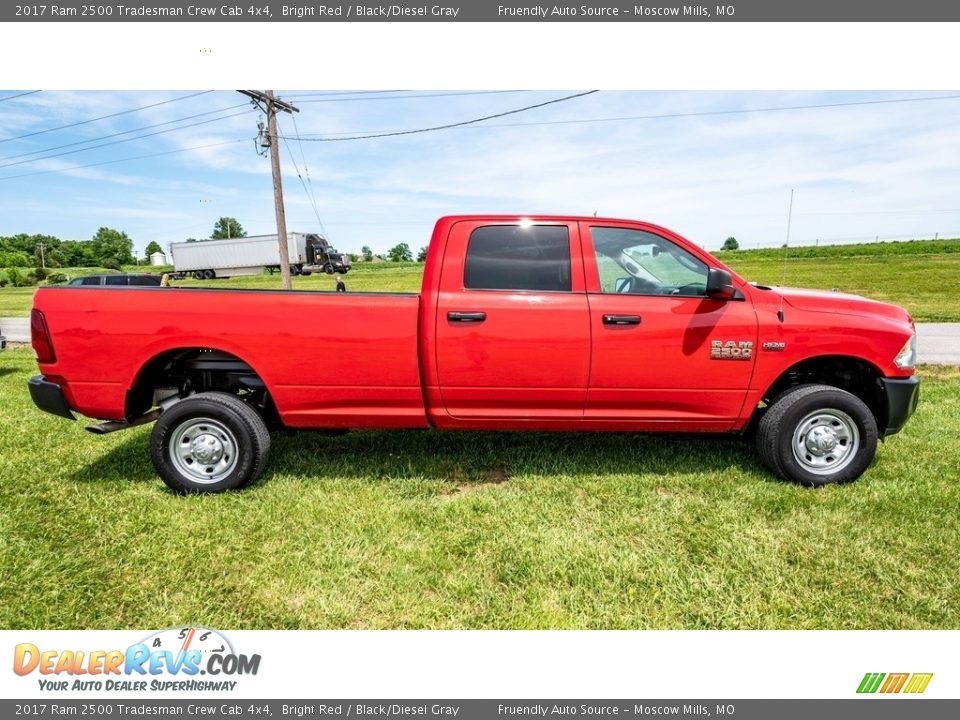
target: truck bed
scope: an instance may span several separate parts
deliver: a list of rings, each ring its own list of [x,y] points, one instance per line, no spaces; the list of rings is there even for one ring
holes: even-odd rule
[[[125,406],[126,394],[147,362],[167,351],[185,348],[203,348],[230,353],[250,365],[269,387],[284,424],[290,427],[363,427],[375,419],[377,427],[427,427],[419,374],[417,324],[420,299],[416,294],[160,288],[56,286],[38,289],[34,307],[42,311],[55,342],[56,362],[41,367],[47,376],[60,376],[59,367],[70,368],[66,395],[73,408],[90,417],[120,420],[117,409]]]

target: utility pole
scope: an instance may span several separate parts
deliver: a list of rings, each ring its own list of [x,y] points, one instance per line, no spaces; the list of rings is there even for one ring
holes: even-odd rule
[[[287,290],[292,289],[290,270],[288,244],[282,189],[279,152],[279,145],[276,116],[278,110],[290,113],[299,112],[299,109],[290,104],[276,98],[272,90],[262,92],[258,91],[240,90],[241,94],[251,98],[257,106],[264,110],[267,116],[267,129],[270,149],[279,250],[282,288]]]
[[[44,250],[44,246],[42,242],[41,241],[39,244],[38,242],[41,258],[41,266],[44,270],[45,268]]]

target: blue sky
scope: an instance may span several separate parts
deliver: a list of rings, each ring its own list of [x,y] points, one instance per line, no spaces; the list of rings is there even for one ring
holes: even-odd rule
[[[306,138],[419,128],[480,117],[550,100],[576,91],[459,92],[455,91],[351,92],[320,90],[277,90],[301,109],[295,120],[302,140],[281,145],[288,230],[317,231],[321,222],[334,246],[352,252],[367,244],[377,252],[404,241],[415,250],[428,242],[433,223],[439,215],[476,212],[592,214],[643,219],[665,225],[711,250],[732,234],[746,247],[781,245],[785,239],[790,189],[795,189],[791,242],[960,234],[960,99],[765,112],[764,108],[956,95],[960,92],[603,92],[463,128],[371,140],[312,142]],[[259,114],[234,91],[216,91],[167,103],[199,91],[113,92],[47,91],[3,101],[18,91],[0,91],[0,235],[28,232],[86,240],[102,225],[127,231],[140,251],[151,239],[161,243],[208,235],[219,215],[236,216],[249,234],[276,232],[269,162],[254,151]],[[582,120],[748,110],[756,112],[590,122]],[[114,113],[124,114],[62,130],[38,132]],[[314,193],[316,211],[298,178],[293,159]],[[281,133],[297,135],[288,116],[281,116]],[[95,146],[167,130],[173,131],[102,147]]]

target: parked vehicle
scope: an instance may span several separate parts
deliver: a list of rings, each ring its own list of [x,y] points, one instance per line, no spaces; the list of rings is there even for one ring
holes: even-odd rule
[[[70,280],[68,285],[77,286],[142,286],[159,287],[161,283],[161,276],[144,273],[104,273],[77,277]]]
[[[433,231],[420,294],[395,294],[193,289],[85,292],[84,287],[44,287],[36,291],[31,334],[41,373],[28,383],[37,406],[70,419],[75,411],[104,421],[88,429],[104,433],[156,420],[149,449],[158,474],[177,492],[216,492],[240,487],[256,479],[266,468],[271,428],[404,428],[662,432],[755,434],[761,459],[774,474],[809,486],[854,480],[870,466],[878,440],[900,431],[919,401],[915,328],[909,313],[900,307],[840,293],[773,288],[749,284],[705,251],[672,232],[649,223],[588,217],[461,216],[441,218]]]
[[[0,350],[2,350],[6,349],[7,343],[6,337],[2,334],[2,329],[0,329]]]
[[[172,243],[171,250],[175,271],[180,277],[191,275],[198,279],[208,279],[261,274],[264,269],[279,269],[278,235],[262,235],[238,238]],[[351,262],[348,256],[333,249],[324,237],[317,233],[288,233],[288,257],[292,275],[309,274],[314,271],[346,273],[351,269]]]

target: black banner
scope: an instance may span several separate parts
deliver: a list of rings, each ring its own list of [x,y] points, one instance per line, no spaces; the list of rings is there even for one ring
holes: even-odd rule
[[[219,700],[207,697],[193,700],[60,700],[0,701],[0,716],[5,718],[22,717],[38,718],[88,715],[101,718],[175,717],[195,717],[239,720],[317,717],[370,719],[375,718],[468,720],[566,718],[592,719],[669,717],[684,718],[735,718],[739,720],[809,720],[901,720],[908,717],[912,720],[930,720],[954,717],[960,712],[960,699],[872,698],[839,700],[484,700]]]
[[[180,0],[132,0],[128,3],[96,3],[67,1],[55,3],[13,4],[0,6],[0,21],[7,22],[305,22],[720,22],[947,22],[960,20],[960,3],[937,0],[917,0],[907,3],[890,0],[779,0],[726,0],[690,3],[637,0],[632,2],[594,1],[586,3],[539,4],[482,0],[430,2],[404,2],[362,3],[333,0],[326,2],[277,2],[273,0],[252,0],[222,4],[218,2],[203,3]]]

